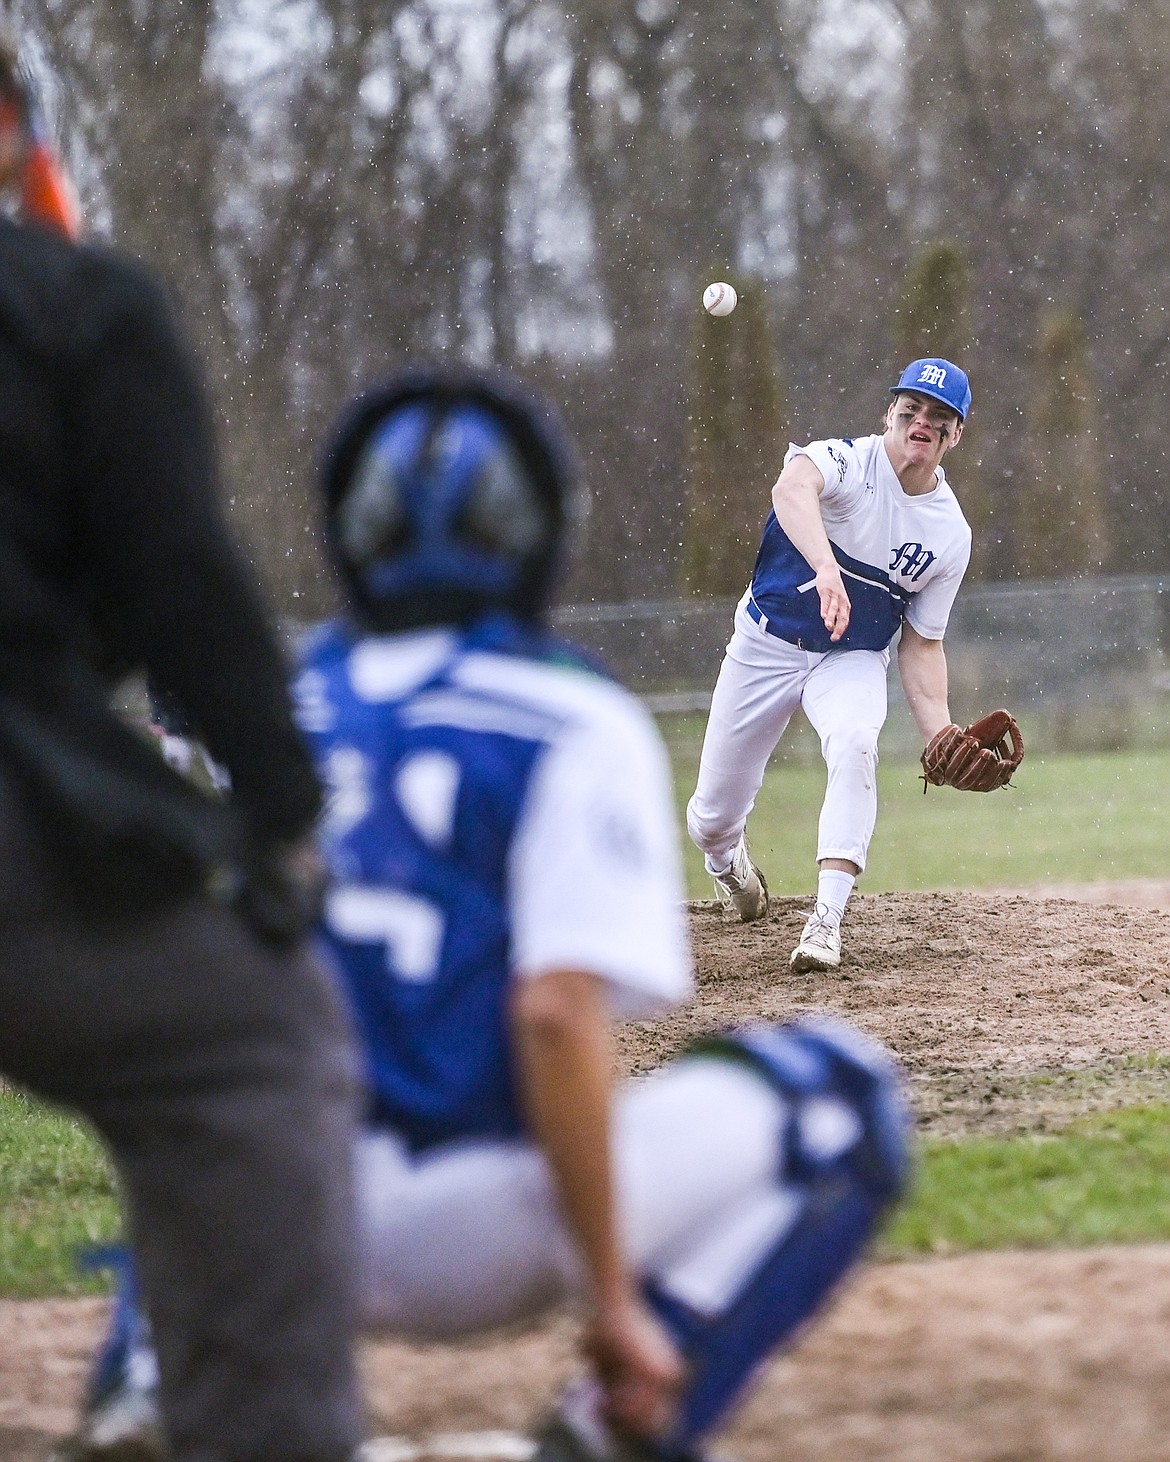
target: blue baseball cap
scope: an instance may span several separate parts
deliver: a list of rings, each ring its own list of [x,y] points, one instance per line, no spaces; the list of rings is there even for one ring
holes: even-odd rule
[[[911,362],[904,370],[897,384],[890,389],[891,394],[908,391],[936,399],[957,413],[961,421],[965,421],[971,407],[972,395],[967,375],[961,368],[942,358],[925,358]]]

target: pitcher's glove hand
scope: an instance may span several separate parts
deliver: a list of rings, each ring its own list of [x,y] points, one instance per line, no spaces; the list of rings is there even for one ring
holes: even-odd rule
[[[952,723],[946,726],[932,737],[922,753],[924,793],[927,785],[950,786],[956,789],[987,792],[1005,786],[1024,758],[1024,742],[1018,724],[1007,710],[999,709],[989,713],[964,729]]]

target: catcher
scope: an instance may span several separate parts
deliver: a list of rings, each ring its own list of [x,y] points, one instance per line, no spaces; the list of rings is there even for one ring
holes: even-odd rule
[[[744,831],[770,755],[798,707],[817,730],[829,776],[819,823],[817,898],[789,962],[797,973],[835,968],[841,959],[841,921],[856,879],[864,868],[877,813],[876,773],[878,738],[886,716],[889,648],[896,637],[901,684],[927,749],[923,767],[930,782],[983,791],[1005,783],[1023,754],[1018,728],[996,715],[965,731],[951,722],[943,641],[953,603],[969,560],[971,533],[942,469],[943,458],[960,442],[972,400],[967,374],[947,359],[927,358],[909,364],[893,387],[880,434],[836,438],[790,447],[777,480],[750,587],[737,608],[734,629],[713,696],[697,785],[687,811],[688,832],[703,854],[721,900],[744,921],[762,918],[769,902],[765,881],[749,854]]]

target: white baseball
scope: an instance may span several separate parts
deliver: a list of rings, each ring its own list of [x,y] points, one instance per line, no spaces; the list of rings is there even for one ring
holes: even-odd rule
[[[703,306],[710,315],[718,317],[729,315],[736,307],[738,300],[737,292],[732,285],[724,282],[716,282],[708,285],[703,294]]]

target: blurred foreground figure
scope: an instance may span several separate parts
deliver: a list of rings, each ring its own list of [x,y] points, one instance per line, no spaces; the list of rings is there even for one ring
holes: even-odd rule
[[[585,1306],[587,1372],[539,1432],[537,1462],[678,1462],[695,1457],[761,1362],[814,1311],[856,1256],[903,1180],[906,1128],[895,1075],[886,1055],[843,1025],[762,1026],[711,1039],[648,1079],[614,1087],[611,1020],[662,1013],[691,993],[678,850],[666,755],[648,714],[544,627],[572,508],[573,472],[566,443],[548,408],[510,380],[437,370],[398,378],[357,401],[338,429],[325,463],[327,528],[352,611],[310,643],[296,689],[299,717],[330,793],[322,838],[331,876],[321,933],[350,993],[367,1052],[368,1123],[357,1145],[362,1316],[368,1328],[414,1338],[453,1338],[534,1317],[570,1296]],[[127,1285],[95,1378],[95,1395],[150,1371]]]
[[[215,458],[198,376],[158,288],[136,268],[69,240],[69,221],[26,184],[33,139],[23,82],[9,40],[0,41],[0,189],[24,198],[26,222],[0,221],[0,1070],[34,1092],[84,1113],[108,1143],[122,1184],[157,1345],[162,1407],[174,1457],[195,1462],[324,1462],[349,1456],[359,1432],[351,1367],[353,1234],[351,1173],[354,1076],[345,1020],[330,982],[298,946],[314,907],[300,844],[318,814],[319,788],[289,711],[282,662],[215,506]],[[142,665],[178,698],[233,777],[234,801],[217,805],[200,796],[108,708],[113,676]]]
[[[3,80],[0,89],[0,190],[9,194],[22,223],[40,225],[77,242],[82,230],[79,205],[72,183],[56,150],[31,73],[21,65],[14,39],[5,31],[0,36],[0,49],[3,53]]]

